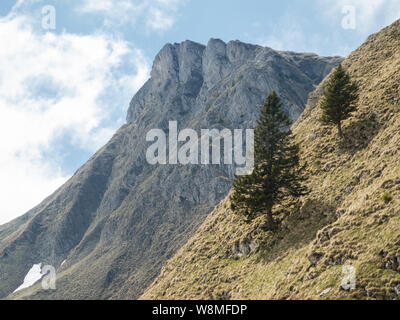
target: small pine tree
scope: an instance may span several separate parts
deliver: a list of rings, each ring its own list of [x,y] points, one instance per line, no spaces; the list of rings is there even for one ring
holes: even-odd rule
[[[231,210],[244,214],[249,221],[264,213],[267,217],[267,228],[272,231],[275,227],[273,216],[273,206],[289,196],[293,196],[297,197],[306,194],[307,190],[303,183],[305,179],[299,167],[299,146],[293,142],[293,137],[290,130],[288,129],[292,122],[287,115],[283,112],[282,105],[278,96],[274,91],[267,98],[260,112],[260,115],[255,132],[254,147],[255,152],[254,159],[255,164],[252,174],[245,176],[236,176],[233,185],[233,192],[231,196]]]
[[[346,71],[340,63],[333,73],[325,89],[321,103],[321,107],[323,112],[321,119],[320,119],[322,123],[327,124],[336,125],[338,129],[338,133],[341,138],[343,137],[342,126],[342,121],[348,119],[351,115],[352,112],[356,111],[356,104],[358,100],[358,86],[355,82],[351,81],[350,75]]]

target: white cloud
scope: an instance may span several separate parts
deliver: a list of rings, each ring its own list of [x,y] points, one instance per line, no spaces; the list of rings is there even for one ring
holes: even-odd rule
[[[126,110],[129,100],[147,79],[149,74],[149,63],[140,50],[133,48],[126,42],[101,33],[87,35],[43,33],[34,29],[29,15],[17,13],[15,8],[7,17],[0,19],[0,37],[4,45],[0,53],[0,192],[1,196],[0,223],[4,223],[32,208],[69,178],[61,169],[59,155],[52,153],[63,139],[77,148],[93,152],[107,141],[121,123],[107,121],[112,116],[118,116]]]
[[[308,29],[294,17],[292,13],[288,12],[280,18],[278,24],[271,24],[266,35],[263,35],[259,32],[260,28],[257,24],[253,27],[257,29],[257,36],[254,41],[263,46],[267,46],[276,50],[300,52],[313,52],[321,54],[321,48],[326,40],[322,38],[319,33],[314,33]]]
[[[340,22],[343,16],[342,9],[346,6],[354,6],[356,10],[356,32],[365,35],[377,31],[384,26],[382,23],[386,25],[391,23],[400,18],[400,0],[326,0],[317,3],[321,6],[324,18],[328,18],[332,23],[337,23],[340,28]]]
[[[300,25],[294,21],[292,17],[286,16],[281,19],[280,25],[275,27],[273,30],[268,30],[270,31],[267,36],[258,38],[256,42],[261,44],[261,45],[270,47],[276,50],[284,50],[301,51],[303,47],[308,47],[306,42],[307,38]],[[308,49],[311,50],[311,48]]]
[[[257,25],[252,26],[257,29],[258,36],[249,37],[259,44],[271,47],[278,50],[285,50],[313,52],[324,55],[325,54],[346,56],[366,39],[367,36],[378,31],[385,26],[390,24],[400,17],[400,0],[315,0],[310,4],[310,8],[319,14],[315,19],[315,26],[301,19],[304,18],[296,12],[287,12],[279,19],[279,23],[275,24],[271,24],[267,34],[262,34]],[[354,6],[355,10],[355,30],[345,30],[342,26],[342,20],[349,13],[343,13],[343,8],[347,6]],[[330,51],[324,51],[328,47]]]
[[[120,25],[128,23],[136,26],[145,25],[147,30],[145,31],[155,31],[159,32],[167,30],[172,27],[176,20],[178,8],[186,2],[186,0],[121,0],[117,1],[107,0],[84,0],[77,10],[82,13],[101,14],[104,16],[104,24],[106,27]]]
[[[167,15],[161,10],[157,8],[151,8],[149,12],[149,17],[148,22],[147,24],[150,29],[155,30],[161,30],[170,29],[172,26],[174,22],[173,18],[171,16]]]
[[[324,55],[333,55],[346,56],[354,49],[347,46],[336,39],[335,42],[334,52],[330,51],[324,51],[323,48],[329,48],[329,46],[332,42],[332,38],[323,37],[318,33],[311,34],[302,28],[299,24],[295,23],[292,18],[292,22],[288,22],[284,27],[281,26],[268,34],[267,36],[255,38],[255,42],[263,46],[266,46],[276,50],[300,52],[309,52]]]

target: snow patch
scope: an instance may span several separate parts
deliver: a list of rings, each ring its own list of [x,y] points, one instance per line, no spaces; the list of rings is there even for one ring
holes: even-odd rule
[[[25,276],[23,284],[17,288],[14,292],[14,293],[21,290],[29,287],[33,285],[42,278],[43,274],[42,273],[42,263],[38,263],[40,264],[34,264],[32,267]]]

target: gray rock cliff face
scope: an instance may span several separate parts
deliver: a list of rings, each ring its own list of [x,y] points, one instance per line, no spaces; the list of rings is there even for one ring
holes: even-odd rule
[[[57,267],[57,291],[43,291],[38,288],[27,293],[27,298],[68,299],[136,299],[158,274],[164,262],[174,254],[195,231],[215,205],[226,196],[230,188],[235,168],[231,165],[149,165],[146,160],[146,150],[151,143],[145,141],[146,133],[156,127],[168,132],[168,121],[177,121],[179,129],[240,129],[253,128],[261,106],[267,94],[274,90],[281,96],[286,111],[295,121],[304,109],[308,95],[315,87],[342,59],[338,57],[324,58],[317,55],[275,51],[271,49],[235,41],[227,43],[212,38],[206,46],[189,41],[178,44],[167,44],[156,56],[150,78],[132,99],[127,116],[127,124],[120,128],[113,138],[76,172],[73,177],[52,195],[22,217],[0,228],[0,298],[9,295],[23,282],[24,277],[32,265],[40,262]]]

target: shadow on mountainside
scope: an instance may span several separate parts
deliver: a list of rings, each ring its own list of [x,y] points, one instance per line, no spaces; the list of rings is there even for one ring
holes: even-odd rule
[[[306,245],[315,239],[318,231],[324,227],[336,221],[337,217],[336,213],[337,209],[333,204],[327,203],[318,199],[306,199],[303,203],[292,209],[288,212],[282,212],[277,220],[281,220],[279,224],[279,229],[274,233],[270,233],[260,245],[261,254],[258,256],[265,264],[273,260],[285,257],[291,249],[298,249]]]
[[[348,125],[343,128],[344,139],[338,143],[339,151],[349,153],[366,148],[378,133],[380,128],[376,115],[373,113],[366,117],[367,118],[352,120]]]

